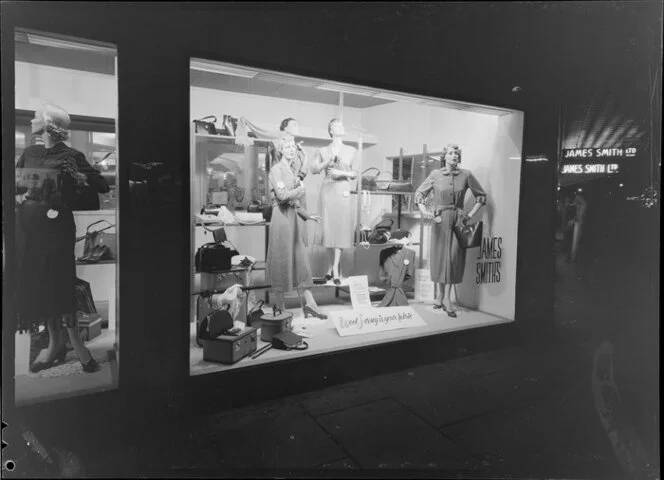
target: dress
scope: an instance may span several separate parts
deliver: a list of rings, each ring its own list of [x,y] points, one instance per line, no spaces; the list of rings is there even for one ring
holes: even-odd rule
[[[19,331],[33,330],[48,318],[60,318],[67,314],[67,326],[73,326],[76,316],[76,275],[74,249],[76,231],[72,208],[77,199],[76,182],[71,176],[61,172],[64,164],[67,159],[73,159],[78,171],[85,174],[89,186],[99,193],[108,192],[108,185],[100,173],[88,164],[82,153],[67,146],[62,142],[48,149],[41,145],[28,147],[18,160],[16,169],[17,192],[27,192],[26,200],[16,207],[16,245],[18,273],[16,295]]]
[[[430,271],[432,281],[447,284],[454,284],[461,283],[463,279],[466,259],[466,251],[460,247],[453,231],[455,224],[460,220],[459,215],[463,208],[465,195],[469,188],[472,192],[477,203],[486,204],[486,194],[477,180],[469,170],[459,169],[450,174],[443,169],[439,169],[432,172],[424,181],[415,193],[415,204],[423,203],[428,194],[432,192],[433,198],[434,213],[440,215],[441,223],[432,223],[430,253]]]
[[[313,285],[310,265],[307,251],[305,247],[305,238],[303,234],[306,230],[305,218],[308,216],[302,211],[294,191],[297,178],[289,166],[282,161],[275,164],[270,171],[269,176],[270,186],[273,197],[272,216],[270,222],[270,229],[268,247],[266,276],[269,284],[275,289],[287,292],[299,287],[309,287]]]
[[[348,172],[353,170],[356,148],[342,144],[337,161],[333,161],[325,170],[325,178],[322,183],[319,198],[319,211],[322,218],[317,230],[316,243],[327,248],[350,248],[353,244],[353,235],[355,224],[352,217],[352,197],[351,193],[357,180],[335,179],[329,170],[336,169]],[[320,156],[320,161],[325,161],[334,156],[329,146],[320,149],[316,157]],[[317,167],[316,162],[312,168],[313,173],[322,172]]]

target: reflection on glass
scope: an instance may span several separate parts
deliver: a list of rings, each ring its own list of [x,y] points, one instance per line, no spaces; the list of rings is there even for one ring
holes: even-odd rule
[[[118,258],[115,202],[115,159],[108,160],[115,152],[115,107],[97,104],[97,98],[117,99],[114,69],[103,74],[89,70],[97,61],[97,65],[114,65],[115,49],[90,44],[88,49],[83,41],[54,38],[47,44],[40,41],[50,36],[17,31],[16,36],[16,254],[18,271],[16,289],[17,330],[15,368],[17,405],[33,403],[111,388],[117,386],[116,311],[116,271]],[[105,124],[108,131],[97,132],[87,126]]]

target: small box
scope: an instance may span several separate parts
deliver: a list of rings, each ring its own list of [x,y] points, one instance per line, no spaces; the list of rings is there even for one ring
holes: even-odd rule
[[[222,335],[212,340],[202,339],[203,347],[203,360],[208,361],[226,364],[233,364],[257,350],[257,328],[248,327],[237,335]]]
[[[79,312],[78,321],[82,339],[85,341],[89,341],[95,338],[101,334],[102,326],[102,316],[99,314],[82,314],[82,312]]]

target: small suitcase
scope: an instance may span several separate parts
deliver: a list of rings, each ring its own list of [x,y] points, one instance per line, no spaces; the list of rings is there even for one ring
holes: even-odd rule
[[[221,335],[212,340],[206,339],[202,339],[203,347],[203,360],[225,364],[233,364],[256,351],[257,347],[257,328],[247,327],[245,330],[237,335]]]

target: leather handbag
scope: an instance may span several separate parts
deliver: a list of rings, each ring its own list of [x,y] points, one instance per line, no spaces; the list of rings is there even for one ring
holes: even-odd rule
[[[370,167],[362,172],[361,181],[361,187],[363,190],[376,191],[377,187],[376,179],[381,170],[375,167]]]
[[[472,224],[457,223],[454,228],[454,232],[459,244],[462,249],[467,249],[480,247],[481,245],[483,230],[483,222],[479,220],[479,222]]]
[[[218,134],[215,124],[217,117],[210,115],[212,116],[207,116],[193,121],[195,126],[195,133],[206,133],[214,135]]]
[[[411,181],[403,180],[394,180],[389,183],[387,190],[392,192],[407,193],[413,192],[414,188]]]
[[[229,311],[230,305],[227,304],[225,309],[221,309],[215,310],[206,315],[199,325],[197,339],[214,339],[233,328],[233,318]]]
[[[389,218],[384,220],[383,220],[376,225],[373,230],[368,236],[368,242],[371,244],[382,244],[387,243],[391,236],[391,228],[394,223],[393,219]]]
[[[261,318],[265,313],[262,308],[264,301],[260,300],[258,304],[252,308],[252,309],[247,315],[247,322],[246,322],[248,326],[259,327],[261,326]]]
[[[215,273],[221,271],[230,270],[232,257],[240,254],[228,241],[220,243],[213,242],[202,245],[197,251],[195,257],[195,264],[197,272]]]
[[[272,347],[276,349],[289,351],[290,350],[306,350],[308,347],[307,341],[306,343],[301,336],[296,334],[291,331],[287,331],[280,333],[272,335]]]

